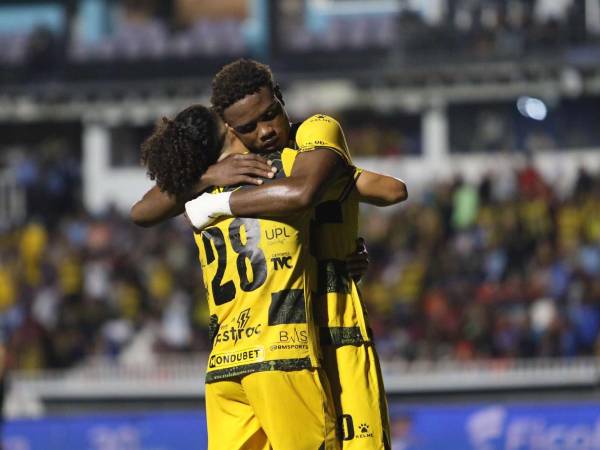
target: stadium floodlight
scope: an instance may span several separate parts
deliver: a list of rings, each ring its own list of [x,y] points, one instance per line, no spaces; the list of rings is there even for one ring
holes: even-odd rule
[[[520,113],[525,117],[533,119],[533,120],[542,121],[547,117],[548,109],[545,103],[540,99],[527,96],[520,96],[517,101],[517,108]]]

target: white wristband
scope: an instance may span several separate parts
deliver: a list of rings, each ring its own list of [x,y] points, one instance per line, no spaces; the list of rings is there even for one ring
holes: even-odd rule
[[[232,216],[229,200],[232,192],[226,192],[215,194],[203,194],[195,199],[186,202],[185,209],[188,217],[193,227],[197,229],[203,229],[218,217],[223,216]]]

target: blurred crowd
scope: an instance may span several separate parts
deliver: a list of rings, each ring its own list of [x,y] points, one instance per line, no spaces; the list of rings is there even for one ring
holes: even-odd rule
[[[402,45],[416,57],[423,51],[437,54],[462,52],[472,57],[488,59],[492,56],[501,57],[515,57],[529,52],[554,51],[582,43],[593,38],[586,33],[585,11],[584,2],[578,1],[551,2],[542,0],[492,0],[488,1],[450,0],[446,2],[444,17],[442,21],[432,24],[427,22],[423,16],[409,10],[400,15],[398,24],[399,38]]]
[[[410,61],[431,57],[458,56],[488,60],[492,58],[513,58],[529,53],[550,52],[593,41],[595,37],[586,33],[585,7],[582,1],[553,2],[545,0],[491,0],[483,1],[461,0],[445,0],[432,7],[423,2],[420,8],[417,2],[399,2],[401,7],[398,13],[360,14],[334,14],[317,27],[311,27],[291,18],[287,22],[284,14],[280,19],[283,23],[281,37],[284,50],[308,52],[340,50],[397,49]],[[295,11],[296,17],[302,10]]]
[[[450,359],[555,357],[600,354],[600,179],[582,170],[572,193],[560,198],[549,180],[544,180],[534,168],[526,167],[511,178],[487,176],[478,186],[456,180],[452,183],[435,185],[421,201],[413,201],[389,215],[365,214],[361,231],[366,236],[373,262],[363,286],[379,349],[384,357],[412,359]]]
[[[196,248],[189,230],[174,223],[150,231],[137,228],[121,215],[111,212],[105,216],[93,218],[82,213],[66,216],[51,227],[36,221],[3,236],[0,302],[3,312],[1,322],[6,332],[10,333],[11,364],[19,368],[68,367],[89,356],[102,355],[145,361],[164,351],[199,351],[208,349],[206,339],[207,311],[203,300],[200,268],[196,258]]]
[[[390,11],[379,3],[352,13],[324,12],[307,1],[291,0],[258,3],[245,0],[230,0],[222,2],[196,2],[188,0],[123,0],[119,2],[97,2],[93,8],[83,2],[73,2],[72,7],[58,12],[62,19],[60,25],[40,23],[32,28],[0,30],[0,42],[5,50],[0,53],[0,62],[11,67],[18,65],[28,65],[32,76],[53,78],[72,75],[64,64],[100,63],[114,60],[152,62],[186,58],[232,58],[243,55],[265,58],[270,56],[284,63],[293,63],[299,52],[305,55],[335,52],[343,59],[342,51],[366,53],[375,50],[395,53],[399,60],[407,57],[412,62],[423,57],[459,57],[487,59],[498,57],[519,57],[532,52],[544,51],[550,53],[573,46],[595,42],[597,36],[588,32],[583,1],[515,0],[447,0],[435,3],[399,1]]]
[[[531,166],[506,177],[486,176],[478,186],[460,181],[433,184],[421,198],[411,198],[406,205],[385,209],[368,209],[362,216],[361,233],[367,241],[372,263],[362,287],[378,347],[384,358],[468,360],[478,358],[507,358],[590,355],[600,351],[600,178],[581,171],[571,194],[563,196]],[[17,171],[30,199],[30,219],[20,227],[4,231],[0,236],[0,340],[9,343],[11,368],[33,369],[69,367],[97,354],[125,362],[149,361],[163,354],[205,351],[209,348],[207,333],[208,316],[195,244],[187,226],[180,218],[153,229],[138,228],[114,210],[93,218],[80,207],[76,192],[79,181],[68,168],[75,164],[63,154],[58,165],[35,163],[31,157],[18,160]]]
[[[40,14],[38,2],[24,2],[19,6],[11,6],[6,14],[13,14],[16,23],[9,26],[0,27],[0,43],[3,49],[0,53],[0,68],[15,70],[24,68],[26,72],[18,71],[29,79],[53,80],[58,79],[72,80],[75,75],[69,68],[72,64],[101,63],[116,61],[168,62],[173,59],[218,58],[234,59],[249,52],[254,31],[245,24],[249,14],[250,4],[245,0],[230,0],[223,2],[176,0],[161,1],[153,0],[131,0],[86,2],[77,0],[67,6],[59,3],[46,5],[46,15]],[[138,68],[137,76],[147,75],[147,69]],[[171,74],[182,75],[180,68]],[[21,16],[15,16],[15,12],[20,12]],[[2,74],[10,80],[8,74]]]

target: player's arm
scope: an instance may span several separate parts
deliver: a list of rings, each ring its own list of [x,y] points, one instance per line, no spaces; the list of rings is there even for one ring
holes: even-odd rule
[[[362,171],[359,176],[356,182],[356,187],[359,193],[361,202],[372,204],[378,206],[387,206],[402,202],[407,199],[408,195],[406,185],[402,180],[389,176],[367,171]]]
[[[311,207],[318,200],[329,181],[337,176],[346,166],[340,157],[331,150],[323,148],[300,154],[296,157],[292,171],[289,177],[276,180],[256,188],[238,190],[231,195],[229,204],[233,215],[247,217],[279,217],[295,213]]]
[[[266,160],[258,155],[250,154],[236,154],[228,157],[208,168],[189,194],[181,198],[176,197],[160,190],[158,186],[155,186],[145,193],[141,200],[134,204],[130,212],[130,218],[135,224],[145,227],[150,227],[184,212],[186,202],[194,198],[212,186],[225,186],[241,184],[261,185],[264,178],[272,178],[274,169],[270,166],[271,162]]]
[[[273,181],[256,188],[246,189],[210,195],[203,195],[185,204],[186,213],[193,227],[197,229],[202,229],[221,216],[256,217],[277,217],[286,216],[304,210],[316,203],[322,191],[326,188],[328,181],[335,178],[340,171],[349,169],[339,155],[325,148],[319,148],[297,156],[290,177]]]
[[[335,179],[343,170],[350,170],[351,160],[342,128],[336,120],[328,116],[320,114],[307,119],[298,129],[295,138],[299,151],[289,177],[272,182],[258,188],[237,191],[232,194],[229,200],[229,206],[233,215],[248,217],[275,217],[286,216],[312,207],[322,195],[330,180]]]
[[[220,216],[267,217],[277,217],[286,216],[307,209],[315,204],[330,181],[334,179],[344,170],[350,170],[351,160],[342,130],[338,122],[328,116],[316,115],[304,122],[297,130],[296,140],[299,150],[289,177],[277,180],[253,189],[241,189],[235,192],[204,196],[186,203],[186,211],[194,227],[201,229]]]
[[[184,210],[185,201],[181,200],[162,191],[156,185],[144,194],[142,198],[133,205],[130,211],[130,219],[137,225],[143,227],[151,227],[163,221],[181,214]]]

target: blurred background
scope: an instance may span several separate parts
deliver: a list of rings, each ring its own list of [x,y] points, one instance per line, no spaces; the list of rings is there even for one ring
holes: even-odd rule
[[[394,449],[600,450],[600,126],[600,0],[62,0],[3,0],[0,4],[0,368],[4,389],[4,450],[155,450],[204,449],[206,434],[203,415],[203,377],[209,342],[207,335],[208,316],[194,242],[187,226],[179,218],[153,229],[136,228],[128,219],[129,208],[152,185],[139,165],[139,146],[160,116],[171,116],[190,103],[208,103],[211,76],[224,64],[243,56],[269,63],[283,89],[287,110],[295,121],[317,112],[332,115],[342,123],[356,164],[402,178],[408,185],[409,201],[392,209],[363,208],[360,233],[366,238],[373,263],[362,285],[383,366],[392,414]]]

